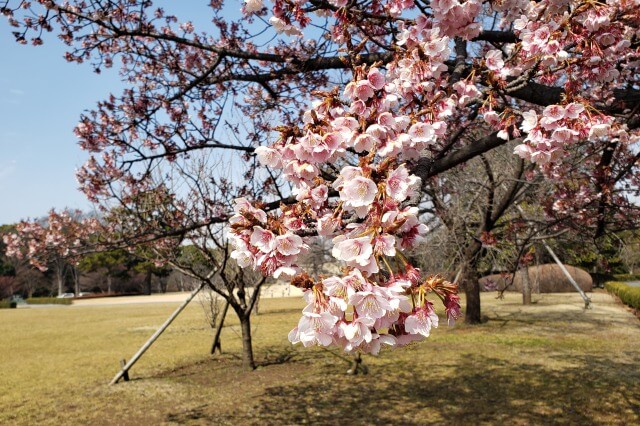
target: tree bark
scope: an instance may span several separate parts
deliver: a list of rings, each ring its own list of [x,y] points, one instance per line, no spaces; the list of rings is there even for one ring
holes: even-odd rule
[[[213,355],[218,348],[219,353],[222,353],[221,348],[220,337],[226,316],[229,306],[229,301],[225,301],[225,306],[222,313],[217,325],[210,353]]]
[[[152,289],[152,274],[151,272],[147,272],[146,274],[145,281],[145,294],[150,295],[151,295]]]
[[[520,269],[522,280],[523,305],[528,305],[532,303],[531,292],[531,287],[529,275],[528,266],[526,266]]]
[[[253,305],[252,312],[256,314],[254,315],[259,315],[259,305],[261,296],[260,292],[260,288],[258,288],[253,290],[257,292],[255,296],[254,294],[255,300],[253,303]]]
[[[477,324],[481,323],[481,314],[480,289],[477,269],[473,261],[467,261],[464,267],[462,278],[462,283],[464,288],[466,299],[465,322],[467,324]]]
[[[65,289],[63,288],[64,284],[64,274],[59,265],[57,265],[56,268],[56,278],[58,290],[58,295],[62,295],[63,294]]]
[[[74,292],[76,297],[80,297],[80,275],[78,269],[74,266],[70,266],[72,277],[74,281]]]
[[[250,314],[242,313],[238,313],[238,316],[241,323],[243,349],[242,350],[242,364],[243,368],[252,370],[255,369],[255,364],[253,354],[251,336],[251,331]]]

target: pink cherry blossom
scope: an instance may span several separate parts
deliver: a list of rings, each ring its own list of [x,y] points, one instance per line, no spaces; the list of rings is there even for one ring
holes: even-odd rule
[[[275,243],[277,251],[283,255],[287,256],[299,254],[304,244],[302,238],[288,231],[286,234],[275,237]]]
[[[544,109],[543,114],[542,114],[545,119],[551,122],[554,122],[563,119],[565,116],[566,110],[560,105],[550,105]]]
[[[430,306],[422,307],[418,308],[410,315],[405,319],[405,330],[412,334],[420,334],[425,337],[429,336],[432,327],[437,328],[438,324],[438,317]]]
[[[323,346],[329,346],[333,341],[333,329],[337,321],[336,317],[327,312],[317,313],[305,311],[297,326],[289,334],[289,340],[293,343],[301,342],[305,347],[317,344]]]
[[[385,84],[385,78],[383,74],[376,68],[371,68],[368,73],[367,79],[369,83],[375,90],[379,90],[383,88]]]
[[[281,157],[280,153],[276,150],[268,147],[261,146],[256,148],[255,152],[257,156],[259,161],[264,165],[270,167],[281,168]]]
[[[389,311],[393,310],[385,294],[375,288],[370,291],[360,291],[351,296],[349,300],[349,304],[353,305],[358,315],[372,319],[377,319],[382,317]]]
[[[403,163],[400,166],[391,172],[386,180],[386,194],[393,198],[395,201],[399,203],[403,201],[414,192],[414,187],[419,183],[419,179],[415,176],[410,174]]]
[[[351,262],[364,266],[368,264],[373,253],[373,249],[370,237],[363,237],[351,239],[348,239],[344,236],[340,236],[333,239],[334,245],[332,253],[336,259]]]
[[[435,133],[433,128],[430,124],[426,123],[418,122],[411,126],[408,133],[412,138],[414,142],[429,144],[433,143],[435,139]]]
[[[485,59],[488,69],[495,71],[500,71],[504,66],[504,62],[502,58],[502,52],[496,49],[488,51],[485,55]]]
[[[396,241],[394,236],[387,234],[383,234],[375,238],[374,251],[376,253],[384,254],[385,256],[394,257],[396,253],[395,244]]]
[[[340,198],[345,202],[345,206],[352,207],[368,207],[373,201],[377,194],[377,186],[372,180],[361,176],[357,176],[346,181],[340,192]]]
[[[258,226],[254,226],[250,239],[251,244],[259,250],[264,253],[269,253],[276,249],[276,238],[274,234],[270,231]]]
[[[245,0],[244,5],[244,11],[249,14],[254,13],[261,10],[264,6],[263,4],[263,0]]]
[[[353,348],[357,347],[364,342],[369,343],[372,339],[371,327],[373,326],[374,320],[367,317],[359,317],[348,323],[344,323],[340,324],[340,328],[341,328],[345,338],[349,341],[349,346]]]
[[[241,268],[252,267],[255,265],[255,260],[253,255],[250,251],[246,250],[235,250],[231,252],[230,257],[236,261]]]

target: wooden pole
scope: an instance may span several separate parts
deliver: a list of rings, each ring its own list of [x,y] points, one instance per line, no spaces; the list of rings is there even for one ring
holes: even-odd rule
[[[569,281],[579,293],[583,299],[585,303],[585,309],[589,308],[591,302],[590,298],[586,295],[575,281],[566,268],[545,240],[542,240],[543,245],[552,257],[557,264],[558,264],[562,271]],[[524,218],[524,212],[522,208],[517,204],[516,207]]]
[[[585,303],[585,309],[590,307],[591,300],[582,290],[570,274],[564,265],[559,259],[549,245],[543,239],[542,243],[558,265],[569,281],[579,293],[583,299]]]
[[[189,297],[183,302],[165,322],[150,338],[115,376],[109,384],[110,385],[114,385],[126,374],[128,378],[128,371],[149,348],[157,339],[169,326],[173,321],[184,309],[204,286],[207,284],[204,280],[197,289],[193,291]]]

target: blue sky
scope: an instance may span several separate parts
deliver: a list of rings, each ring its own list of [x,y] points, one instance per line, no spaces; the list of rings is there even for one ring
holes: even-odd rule
[[[0,224],[12,223],[28,217],[33,218],[43,216],[53,207],[60,209],[66,207],[88,209],[89,205],[78,190],[74,172],[87,158],[77,145],[73,130],[82,111],[93,108],[96,102],[121,87],[115,72],[98,75],[94,74],[89,65],[76,65],[68,63],[63,59],[64,46],[51,36],[45,39],[45,45],[38,47],[18,45],[14,41],[9,27],[4,19],[0,19],[0,55],[3,59],[0,68]]]
[[[15,43],[9,26],[4,18],[0,17],[0,55],[2,59],[0,69],[0,224],[14,223],[22,219],[42,217],[52,208],[61,209],[66,207],[90,210],[90,205],[77,189],[75,171],[88,157],[78,146],[73,130],[82,112],[94,108],[97,102],[112,92],[119,93],[122,87],[115,69],[96,75],[89,64],[80,65],[67,63],[63,58],[66,48],[53,34],[47,34],[44,45],[37,47]],[[210,14],[205,7],[208,2],[173,2],[165,0],[160,2],[168,13],[174,12],[182,20],[193,20],[198,32],[209,25]],[[231,12],[237,19],[242,2],[238,1],[237,12],[235,6]]]

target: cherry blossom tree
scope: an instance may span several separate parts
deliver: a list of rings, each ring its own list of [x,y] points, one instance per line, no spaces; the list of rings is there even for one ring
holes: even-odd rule
[[[79,260],[76,249],[85,245],[89,238],[101,226],[95,218],[82,218],[82,212],[75,210],[65,210],[58,212],[52,210],[46,218],[33,221],[22,221],[15,225],[15,231],[3,235],[4,242],[7,246],[6,255],[19,260],[25,259],[42,271],[52,269],[57,289],[57,295],[65,293],[65,283],[68,272],[76,273],[75,267]],[[76,281],[76,292],[79,291],[77,278]]]
[[[213,292],[221,297],[235,313],[240,323],[242,340],[242,365],[249,369],[255,368],[252,340],[251,317],[259,297],[261,288],[266,278],[239,268],[229,255],[228,232],[222,223],[198,226],[202,218],[220,216],[225,206],[230,204],[234,194],[222,189],[220,185],[203,185],[202,181],[212,175],[214,169],[220,166],[218,162],[206,163],[207,157],[194,153],[200,159],[191,163],[192,168],[183,168],[156,181],[154,190],[146,193],[135,200],[112,211],[104,217],[105,228],[101,245],[111,246],[124,244],[137,248],[136,254],[160,265],[166,265],[206,285]],[[181,230],[180,235],[158,238],[156,234],[168,230]]]
[[[183,201],[173,216],[194,215],[187,226],[153,221],[136,240],[161,244],[228,221],[235,249],[231,254],[241,267],[257,269],[267,276],[291,277],[292,283],[304,289],[308,305],[290,340],[309,345],[337,345],[348,351],[378,352],[381,345],[398,346],[427,336],[438,323],[431,296],[442,299],[450,321],[460,314],[456,287],[439,276],[425,276],[410,262],[408,254],[428,229],[418,218],[418,201],[433,178],[511,140],[519,140],[514,153],[535,166],[549,179],[559,184],[553,211],[585,222],[599,234],[611,218],[621,214],[635,221],[629,196],[638,193],[638,150],[639,11],[633,1],[502,0],[486,2],[475,0],[246,0],[237,19],[226,18],[237,2],[211,1],[212,33],[197,32],[193,22],[182,20],[147,1],[3,1],[0,8],[14,28],[17,42],[42,44],[44,32],[54,32],[69,46],[68,61],[91,62],[96,71],[117,65],[129,87],[83,115],[76,131],[81,146],[93,155],[78,175],[84,191],[94,202],[128,204],[157,187],[158,174],[167,176],[189,165],[197,151],[237,165],[248,181],[199,175],[194,184],[213,187],[239,198],[231,205],[218,203],[204,214]],[[330,277],[311,276],[298,266],[296,258],[307,250],[306,238],[318,235],[333,239],[332,255],[345,266],[343,272]]]

